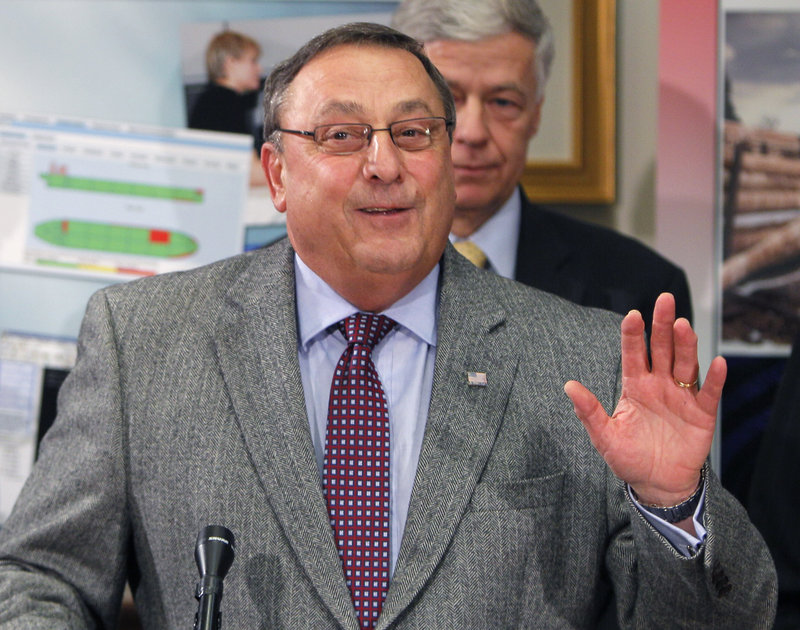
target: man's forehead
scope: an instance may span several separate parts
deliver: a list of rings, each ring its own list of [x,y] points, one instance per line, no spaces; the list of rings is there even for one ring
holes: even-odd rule
[[[500,84],[504,82],[527,81],[534,77],[535,44],[527,38],[516,33],[507,33],[502,35],[489,37],[473,41],[469,40],[441,39],[424,43],[425,52],[439,69],[448,81],[455,77],[463,80],[476,77]]]
[[[372,45],[360,46],[345,44],[324,51],[309,61],[296,75],[289,88],[289,100],[315,116],[364,114],[378,106],[383,110],[398,114],[411,113],[422,115],[442,115],[441,95],[419,59],[412,53],[404,49]]]
[[[532,65],[519,65],[515,66],[499,64],[489,65],[476,64],[473,68],[462,68],[450,66],[446,64],[439,64],[439,69],[452,91],[477,91],[487,96],[512,91],[525,95],[537,91],[537,78]]]
[[[346,43],[332,46],[319,52],[305,63],[298,74],[313,72],[322,67],[328,72],[334,69],[340,69],[346,72],[354,72],[365,71],[375,73],[380,72],[382,68],[395,67],[399,65],[424,71],[418,58],[411,52],[403,48],[369,43],[362,44]],[[342,59],[347,59],[347,66],[342,66]]]

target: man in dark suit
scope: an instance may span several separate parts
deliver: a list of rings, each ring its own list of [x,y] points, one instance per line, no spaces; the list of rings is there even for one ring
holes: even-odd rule
[[[656,297],[665,290],[675,295],[677,314],[692,320],[691,300],[686,276],[680,268],[637,241],[606,228],[582,222],[532,204],[518,184],[525,168],[529,143],[538,130],[546,83],[554,53],[551,26],[535,0],[402,0],[393,17],[392,26],[425,43],[425,51],[445,77],[455,96],[457,121],[452,149],[457,197],[452,238],[461,252],[465,240],[480,247],[492,271],[584,305],[608,309],[624,314],[633,308],[641,311],[648,325]]]
[[[775,399],[768,423],[765,428],[752,476],[748,507],[752,519],[762,533],[774,558],[778,574],[779,596],[775,630],[790,630],[800,627],[800,539],[797,535],[798,518],[800,514],[800,334],[794,341]]]
[[[625,316],[579,306],[474,267],[447,245],[455,198],[449,136],[455,106],[446,84],[415,41],[385,26],[354,24],[327,31],[274,69],[265,87],[267,141],[261,155],[275,207],[287,216],[288,240],[185,273],[169,274],[101,290],[90,301],[81,333],[78,362],[62,388],[57,419],[42,444],[40,459],[0,537],[0,629],[113,627],[127,576],[146,629],[186,628],[192,617],[192,549],[197,530],[210,523],[224,524],[237,535],[236,560],[225,581],[223,616],[229,628],[592,628],[613,590],[621,623],[628,627],[770,627],[774,608],[775,572],[758,533],[706,463],[725,374],[724,359],[714,359],[699,390],[696,337],[686,319],[675,319],[673,297],[663,294],[656,305],[649,363],[640,313]]]

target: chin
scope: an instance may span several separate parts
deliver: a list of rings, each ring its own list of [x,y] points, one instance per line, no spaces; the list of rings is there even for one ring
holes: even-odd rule
[[[482,215],[486,213],[487,209],[491,207],[491,200],[487,198],[468,198],[464,200],[458,198],[456,204],[456,213],[461,215],[468,214],[478,214]]]
[[[423,251],[410,251],[408,247],[400,248],[385,244],[380,246],[376,246],[365,256],[361,260],[359,266],[372,273],[386,275],[394,275],[407,273],[416,267],[422,265],[423,257]]]
[[[414,267],[414,261],[401,257],[380,256],[382,257],[374,257],[360,266],[368,271],[375,274],[388,275],[393,275],[402,274],[407,272]]]
[[[464,183],[456,185],[456,202],[458,206],[478,207],[486,204],[492,197],[493,190],[487,190],[486,184],[476,183]]]

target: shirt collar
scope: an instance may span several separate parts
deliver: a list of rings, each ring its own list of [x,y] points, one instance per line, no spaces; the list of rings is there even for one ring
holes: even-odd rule
[[[514,279],[517,249],[519,237],[521,210],[521,197],[519,189],[515,187],[512,194],[502,207],[472,234],[467,238],[478,245],[487,257],[491,269],[501,276]],[[462,240],[451,234],[450,241]]]
[[[296,253],[294,257],[296,285],[299,341],[304,350],[321,334],[327,334],[329,328],[359,309],[344,299],[301,260]],[[427,344],[435,346],[437,341],[436,320],[439,268],[438,263],[434,268],[412,291],[380,314],[388,316]]]

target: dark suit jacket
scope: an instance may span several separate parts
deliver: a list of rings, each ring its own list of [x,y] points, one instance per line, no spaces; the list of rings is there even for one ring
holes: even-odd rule
[[[126,577],[130,578],[144,627],[156,630],[189,628],[195,611],[193,547],[198,530],[209,523],[227,525],[237,536],[237,556],[227,577],[222,605],[226,629],[358,628],[327,515],[305,407],[298,360],[293,253],[285,239],[273,246],[184,273],[163,275],[101,290],[90,301],[79,341],[79,360],[61,389],[58,418],[43,441],[40,458],[0,536],[0,630],[113,627]],[[614,589],[623,627],[768,628],[773,617],[775,576],[766,548],[741,507],[709,472],[706,519],[709,535],[702,552],[689,560],[679,554],[643,520],[590,442],[562,388],[569,378],[581,379],[610,410],[619,395],[619,318],[615,314],[587,309],[475,268],[449,246],[442,260],[438,314],[438,337],[430,407],[404,535],[378,629],[453,630],[499,628],[592,628]],[[467,371],[486,372],[487,387],[469,386]]]
[[[776,630],[800,629],[800,538],[798,531],[800,520],[800,335],[795,341],[776,395],[769,421],[764,431],[752,478],[748,508],[754,522],[763,534],[775,561],[778,573],[779,587],[778,612],[775,626]]]
[[[520,232],[515,275],[519,282],[553,293],[579,304],[601,308],[624,314],[633,309],[638,309],[642,314],[649,332],[656,297],[663,292],[670,292],[675,296],[677,316],[692,319],[691,297],[685,274],[680,268],[639,242],[612,230],[577,220],[532,204],[523,193]]]

